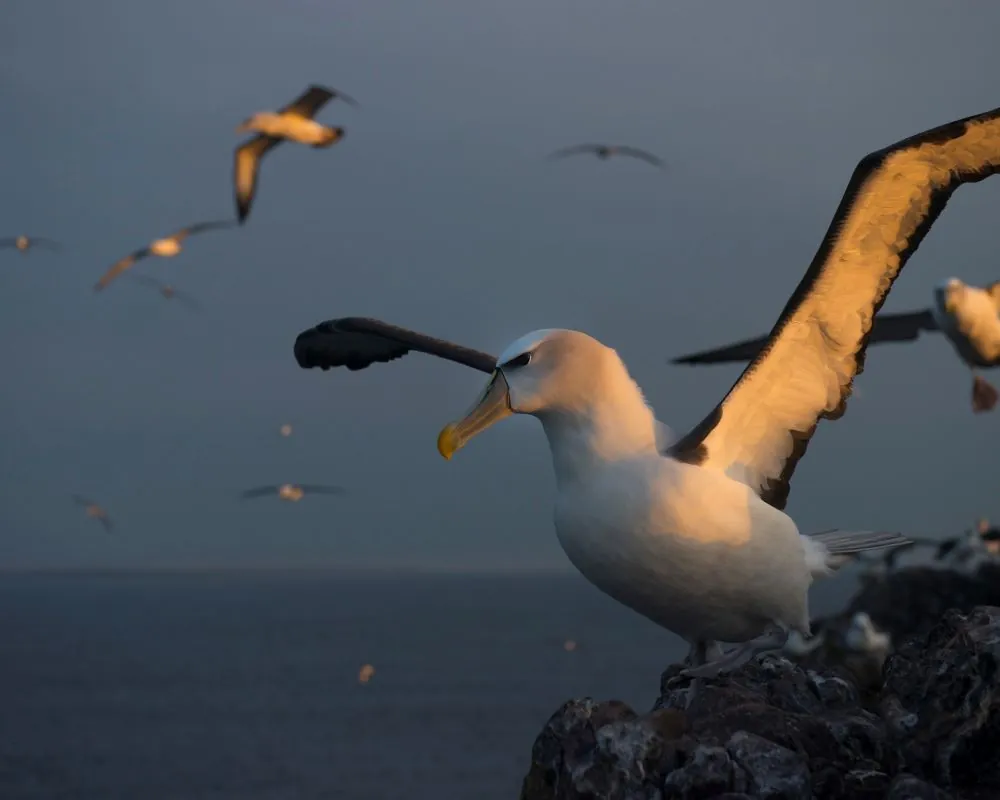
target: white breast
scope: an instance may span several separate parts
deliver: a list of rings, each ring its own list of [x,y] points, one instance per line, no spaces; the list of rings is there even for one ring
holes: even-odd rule
[[[556,500],[555,523],[560,543],[573,564],[600,589],[632,609],[690,641],[703,638],[736,643],[759,635],[772,620],[808,633],[807,589],[811,581],[802,542],[793,520],[760,500],[748,487],[714,471],[680,463],[655,454],[628,461],[608,462],[574,483],[561,486]]]

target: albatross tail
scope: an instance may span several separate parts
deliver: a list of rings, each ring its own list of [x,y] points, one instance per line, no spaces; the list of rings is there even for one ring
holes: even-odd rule
[[[807,563],[813,575],[827,575],[838,568],[853,560],[852,556],[865,551],[900,546],[910,544],[911,540],[899,533],[880,531],[858,531],[830,530],[802,537],[806,547]]]

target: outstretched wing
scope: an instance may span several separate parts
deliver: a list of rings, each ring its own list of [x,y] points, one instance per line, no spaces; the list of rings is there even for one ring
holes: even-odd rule
[[[231,220],[222,220],[220,221],[212,221],[194,224],[181,229],[174,234],[174,237],[180,240],[185,238],[205,231],[217,229],[233,227],[237,224]]]
[[[665,164],[662,159],[652,153],[630,146],[620,146],[616,148],[616,154],[632,157],[644,161],[660,168],[665,168]]]
[[[234,192],[236,203],[238,220],[242,224],[249,214],[256,192],[260,162],[264,155],[283,140],[279,138],[263,135],[257,135],[236,148],[234,155]]]
[[[73,494],[72,497],[75,503],[80,506],[85,507],[90,506],[95,504],[92,501],[85,497],[77,494]]]
[[[959,185],[984,179],[1000,170],[1000,108],[925,131],[867,156],[856,167],[840,204],[809,269],[785,307],[761,352],[755,357],[720,404],[707,417],[668,451],[677,459],[720,470],[752,487],[765,501],[780,509],[786,504],[791,476],[821,418],[838,418],[845,410],[853,379],[861,371],[873,321],[893,283]]]
[[[136,262],[149,255],[150,251],[148,246],[134,252],[123,258],[110,267],[94,286],[95,291],[100,291],[113,281],[116,277],[133,266]]]
[[[312,118],[320,108],[336,95],[335,91],[316,85],[312,85],[305,92],[284,108],[280,109],[280,113],[293,113],[305,117]]]
[[[892,314],[880,314],[876,316],[868,343],[911,341],[917,339],[921,331],[936,331],[938,327],[930,310]],[[770,338],[766,336],[748,340],[720,348],[701,352],[673,359],[670,363],[679,364],[706,364],[747,361],[755,358]]]
[[[0,249],[5,248],[16,247],[17,237],[5,237],[0,239]]]
[[[549,154],[548,159],[552,160],[564,158],[573,155],[585,153],[592,153],[600,150],[605,146],[597,144],[579,144],[559,149]]]
[[[243,499],[248,499],[277,494],[279,490],[279,487],[271,485],[273,486],[267,486],[259,487],[247,490],[241,493],[240,496]]]
[[[175,288],[154,277],[135,272],[131,272],[126,274],[133,280],[156,290],[169,299],[175,299],[195,309],[200,309],[201,305],[193,296],[188,293]],[[169,290],[170,294],[168,298],[163,290]]]
[[[324,370],[342,366],[353,371],[363,369],[376,362],[384,363],[403,356],[412,350],[429,354],[464,365],[488,374],[496,368],[495,356],[370,318],[341,318],[322,323],[299,334],[294,345],[295,358],[302,368],[318,367]]]

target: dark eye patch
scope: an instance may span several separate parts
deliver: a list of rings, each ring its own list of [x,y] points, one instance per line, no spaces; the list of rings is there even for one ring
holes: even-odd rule
[[[516,368],[525,366],[530,362],[532,354],[530,350],[516,357],[511,359],[501,366],[503,367]]]

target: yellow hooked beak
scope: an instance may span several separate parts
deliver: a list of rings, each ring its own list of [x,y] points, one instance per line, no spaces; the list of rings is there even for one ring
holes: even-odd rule
[[[513,414],[510,404],[509,388],[501,370],[495,370],[486,388],[479,399],[472,408],[461,420],[446,425],[439,434],[437,443],[439,452],[445,459],[449,459],[471,439],[497,422]]]

